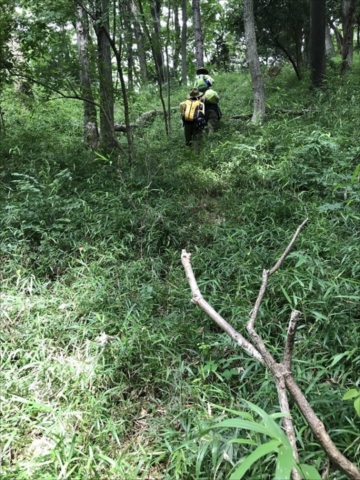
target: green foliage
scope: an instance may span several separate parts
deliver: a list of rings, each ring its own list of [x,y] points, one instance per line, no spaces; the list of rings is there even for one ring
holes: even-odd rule
[[[354,402],[354,408],[358,416],[360,417],[360,391],[357,389],[350,389],[344,394],[343,399],[344,400],[355,399]]]
[[[255,463],[263,457],[269,457],[272,453],[277,453],[276,464],[275,479],[283,480],[290,479],[292,468],[296,468],[304,480],[317,480],[321,478],[317,471],[312,466],[303,464],[298,465],[293,456],[293,450],[287,437],[279,425],[275,422],[275,418],[285,415],[277,414],[270,415],[260,408],[250,402],[245,401],[247,407],[252,411],[261,417],[261,421],[257,422],[252,415],[245,411],[234,411],[230,412],[241,418],[227,419],[222,421],[215,425],[215,428],[235,428],[240,431],[245,430],[258,435],[258,440],[262,436],[271,437],[270,441],[258,444],[258,442],[251,441],[247,438],[234,438],[229,441],[232,443],[243,444],[252,444],[257,447],[247,456],[241,456],[240,465],[235,465],[230,476],[230,480],[240,480],[245,476]]]
[[[269,112],[266,124],[258,129],[244,121],[228,120],[231,115],[252,112],[252,94],[249,76],[232,73],[215,76],[224,114],[218,131],[206,140],[199,154],[185,148],[179,113],[174,111],[170,138],[163,138],[163,120],[159,115],[134,132],[134,163],[129,166],[123,154],[98,155],[82,145],[82,105],[65,100],[35,101],[30,111],[8,88],[0,97],[7,131],[0,145],[1,359],[0,385],[1,475],[5,480],[70,478],[74,480],[156,478],[160,479],[227,478],[241,456],[249,456],[265,439],[259,432],[246,443],[227,442],[235,437],[244,438],[242,431],[213,429],[212,403],[236,409],[243,397],[273,416],[279,402],[271,375],[241,351],[190,302],[190,292],[179,260],[182,247],[193,252],[193,266],[204,297],[241,332],[257,295],[262,269],[272,267],[299,224],[307,216],[310,220],[283,267],[271,280],[256,326],[276,359],[282,357],[284,334],[292,307],[300,309],[303,315],[298,331],[293,366],[294,375],[338,447],[353,461],[359,462],[359,420],[352,403],[341,399],[349,389],[358,389],[360,366],[358,345],[360,284],[359,229],[359,150],[360,104],[357,67],[343,84],[335,76],[324,94],[313,96],[306,84],[297,84],[290,69],[284,69],[279,77],[267,80]],[[296,409],[292,411],[302,462],[321,472],[326,458]],[[161,108],[151,85],[130,97],[134,119],[145,111]],[[274,474],[280,451],[251,464],[252,478],[262,480]],[[170,104],[177,105],[187,93],[185,89],[173,90]],[[285,115],[276,108],[298,111],[298,115]],[[344,480],[342,475],[332,471],[329,478]],[[119,143],[124,146],[127,140],[119,134]]]

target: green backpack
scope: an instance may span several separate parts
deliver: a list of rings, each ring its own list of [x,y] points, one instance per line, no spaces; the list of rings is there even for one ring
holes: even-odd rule
[[[204,97],[206,103],[214,104],[218,104],[220,99],[218,93],[210,88],[205,92]]]
[[[207,75],[197,75],[195,79],[194,88],[197,88],[200,92],[204,92],[212,86],[212,78]]]

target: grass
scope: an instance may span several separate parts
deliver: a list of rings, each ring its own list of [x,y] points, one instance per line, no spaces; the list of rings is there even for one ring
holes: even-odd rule
[[[359,327],[359,185],[356,173],[360,149],[357,140],[360,98],[356,71],[343,83],[334,76],[324,94],[314,94],[285,70],[281,76],[267,81],[268,105],[299,110],[311,107],[311,113],[288,116],[271,113],[262,128],[227,118],[234,114],[251,112],[250,78],[236,74],[219,75],[215,82],[222,99],[223,119],[219,130],[198,155],[184,147],[178,116],[174,115],[171,137],[165,138],[161,117],[135,135],[135,163],[131,167],[122,159],[122,181],[118,178],[116,154],[105,161],[81,145],[81,106],[69,102],[36,104],[30,112],[4,92],[2,101],[7,118],[7,134],[1,145],[1,279],[0,468],[2,479],[192,479],[227,478],[231,462],[245,454],[245,448],[228,447],[227,438],[211,431],[206,439],[198,435],[219,417],[210,404],[235,408],[244,397],[271,413],[278,410],[276,391],[268,373],[237,349],[214,324],[190,304],[190,292],[179,260],[182,247],[193,252],[193,265],[202,292],[209,302],[238,329],[242,331],[259,289],[262,268],[272,267],[303,218],[311,219],[283,268],[272,280],[260,314],[258,328],[274,355],[280,357],[290,309],[299,308],[304,316],[298,332],[293,372],[339,448],[359,464],[359,422],[351,402],[341,401],[345,390],[360,384]],[[325,458],[297,410],[293,410],[302,460],[321,469]],[[157,107],[154,95],[145,92],[139,95],[136,113]],[[253,467],[251,479],[268,479],[274,471],[271,464]],[[173,91],[173,104],[181,100],[185,91]],[[331,478],[339,480],[342,476],[333,472]]]

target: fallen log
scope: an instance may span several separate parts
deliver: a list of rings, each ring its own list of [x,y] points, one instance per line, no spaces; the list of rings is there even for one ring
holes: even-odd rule
[[[130,129],[136,128],[143,127],[148,121],[153,119],[157,116],[160,115],[164,115],[164,112],[161,110],[150,110],[152,111],[145,112],[142,114],[140,116],[135,122],[130,124]],[[114,131],[117,132],[126,132],[126,125],[124,124],[115,124],[114,127]],[[178,110],[178,107],[172,107],[169,111],[174,112]]]
[[[313,112],[318,110],[310,109],[294,110],[290,110],[282,108],[267,108],[266,113],[269,114],[274,113],[278,113],[297,116],[298,115],[302,115]],[[250,114],[244,114],[234,115],[230,117],[229,116],[229,120],[235,120],[239,119],[244,120],[248,120],[252,117],[252,113]]]

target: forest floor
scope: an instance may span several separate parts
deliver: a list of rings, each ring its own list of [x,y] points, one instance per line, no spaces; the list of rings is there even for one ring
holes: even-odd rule
[[[178,112],[173,114],[171,135],[167,138],[162,118],[158,116],[134,132],[135,158],[130,166],[123,153],[102,154],[88,150],[82,143],[81,104],[62,100],[45,101],[39,91],[35,103],[9,89],[2,94],[6,131],[0,146],[1,338],[0,390],[0,471],[2,480],[175,479],[226,479],[234,463],[253,449],[253,445],[227,443],[240,432],[210,429],[224,413],[215,406],[243,409],[241,399],[251,400],[269,413],[279,412],[276,389],[268,372],[240,350],[206,315],[190,303],[191,294],[180,260],[182,248],[192,252],[192,262],[203,296],[242,333],[260,286],[262,269],[272,267],[305,217],[310,220],[281,270],[272,279],[258,319],[258,329],[273,354],[280,359],[289,315],[294,307],[302,312],[293,365],[295,377],[339,448],[360,464],[360,421],[351,403],[341,399],[347,390],[360,385],[360,335],[360,183],[360,87],[358,67],[343,80],[334,65],[328,64],[329,79],[325,92],[311,91],[307,78],[298,83],[293,72],[284,68],[279,77],[266,79],[268,117],[262,128],[229,117],[252,112],[250,75],[237,73],[218,74],[215,85],[220,94],[223,116],[217,132],[205,141],[199,154],[185,146]],[[327,461],[297,409],[292,410],[302,459],[322,471]],[[146,111],[160,108],[155,87],[150,87],[131,99],[132,122]],[[272,479],[275,458],[255,464],[248,479]],[[188,92],[178,88],[172,92],[172,105],[176,106]],[[343,480],[341,474],[332,471],[328,478]],[[118,123],[123,123],[121,108],[117,109]],[[125,149],[125,135],[119,134],[119,140]],[[263,440],[259,435],[252,438],[257,444]]]

